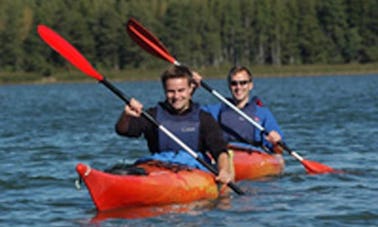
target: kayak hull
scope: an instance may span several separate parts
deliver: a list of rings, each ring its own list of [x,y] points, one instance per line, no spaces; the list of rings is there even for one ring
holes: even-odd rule
[[[120,175],[108,173],[94,169],[87,165],[80,163],[76,166],[76,170],[86,186],[97,209],[101,211],[124,207],[128,207],[152,205],[159,205],[179,203],[185,203],[193,201],[208,199],[214,199],[218,197],[218,188],[213,176],[209,173],[196,169],[185,169],[175,172],[163,167],[144,165],[146,164],[138,165],[139,168],[144,168],[148,175]]]
[[[246,180],[254,180],[266,177],[280,175],[284,170],[285,164],[282,155],[278,154],[269,154],[255,150],[233,150],[234,154],[234,158],[233,159],[234,163],[235,177],[235,181]]]

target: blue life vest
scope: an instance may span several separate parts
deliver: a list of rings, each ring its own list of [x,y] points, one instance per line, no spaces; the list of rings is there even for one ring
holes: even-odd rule
[[[248,143],[257,146],[262,142],[260,141],[255,141],[256,135],[255,137],[256,130],[254,126],[241,116],[235,111],[226,105],[225,104],[221,104],[220,112],[218,116],[218,121],[223,130],[223,134],[225,139],[230,142],[234,142],[235,141]],[[256,121],[256,122],[260,124],[259,120],[255,117],[256,111],[256,102],[254,97],[242,110],[246,114]]]
[[[168,112],[161,107],[161,105],[157,105],[157,112],[156,117],[157,121],[165,127],[171,132],[175,135],[193,150],[198,150],[199,140],[199,131],[200,121],[199,117],[200,109],[197,104],[193,104],[190,112],[183,115],[173,115]],[[159,129],[158,135],[159,151],[178,151],[183,148],[179,145],[160,130]]]
[[[195,168],[205,171],[209,171],[208,169],[190,155],[187,151],[181,150],[177,151],[166,151],[159,153],[155,153],[151,155],[145,156],[139,159],[134,163],[136,164],[143,163],[152,160],[158,160],[164,162],[177,164],[184,165]],[[204,160],[208,163],[210,164],[211,162],[208,157],[202,154],[203,153],[198,153],[199,157],[200,158]]]
[[[157,107],[156,120],[165,127],[183,142],[198,154],[199,157],[209,163],[211,162],[208,157],[197,151],[199,143],[200,109],[198,104],[193,104],[190,112],[184,115],[173,115],[165,110],[159,104]],[[139,163],[151,160],[157,160],[170,163],[174,163],[200,169],[204,171],[209,171],[201,164],[179,145],[160,130],[159,129],[158,135],[159,149],[160,153],[155,153],[141,158],[135,163]]]

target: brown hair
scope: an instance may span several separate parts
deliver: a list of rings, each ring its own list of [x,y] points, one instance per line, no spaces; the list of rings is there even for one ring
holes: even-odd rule
[[[240,72],[245,71],[248,75],[251,81],[253,81],[253,76],[251,72],[244,66],[235,66],[231,68],[228,74],[227,79],[228,83],[232,82],[231,81],[231,77],[236,74]]]
[[[185,66],[180,66],[174,65],[165,70],[161,76],[161,81],[164,88],[165,90],[166,86],[166,82],[168,79],[177,78],[187,78],[188,80],[188,84],[190,85],[193,81],[192,76],[193,78],[192,73],[189,68]]]

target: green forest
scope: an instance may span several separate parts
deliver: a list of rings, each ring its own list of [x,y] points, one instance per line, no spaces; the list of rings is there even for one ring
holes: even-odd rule
[[[181,62],[194,67],[217,67],[230,64],[261,65],[290,65],[374,63],[378,62],[378,0],[198,0],[74,0],[53,0],[49,1],[35,0],[0,0],[0,72],[33,72],[46,77],[57,71],[70,70],[69,64],[42,41],[36,33],[37,24],[45,24],[59,33],[80,50],[96,68],[104,70],[145,69],[157,67],[166,64],[149,55],[133,42],[125,30],[125,24],[130,17],[134,17],[157,36]]]

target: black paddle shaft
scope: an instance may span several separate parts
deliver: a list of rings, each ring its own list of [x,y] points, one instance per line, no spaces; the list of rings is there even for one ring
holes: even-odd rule
[[[128,105],[130,104],[130,98],[129,98],[120,90],[112,84],[105,78],[103,78],[103,80],[98,81],[108,88],[115,94],[120,98]],[[144,117],[152,123],[157,127],[161,126],[160,125],[151,115],[144,111],[142,111],[142,113],[143,117]]]

